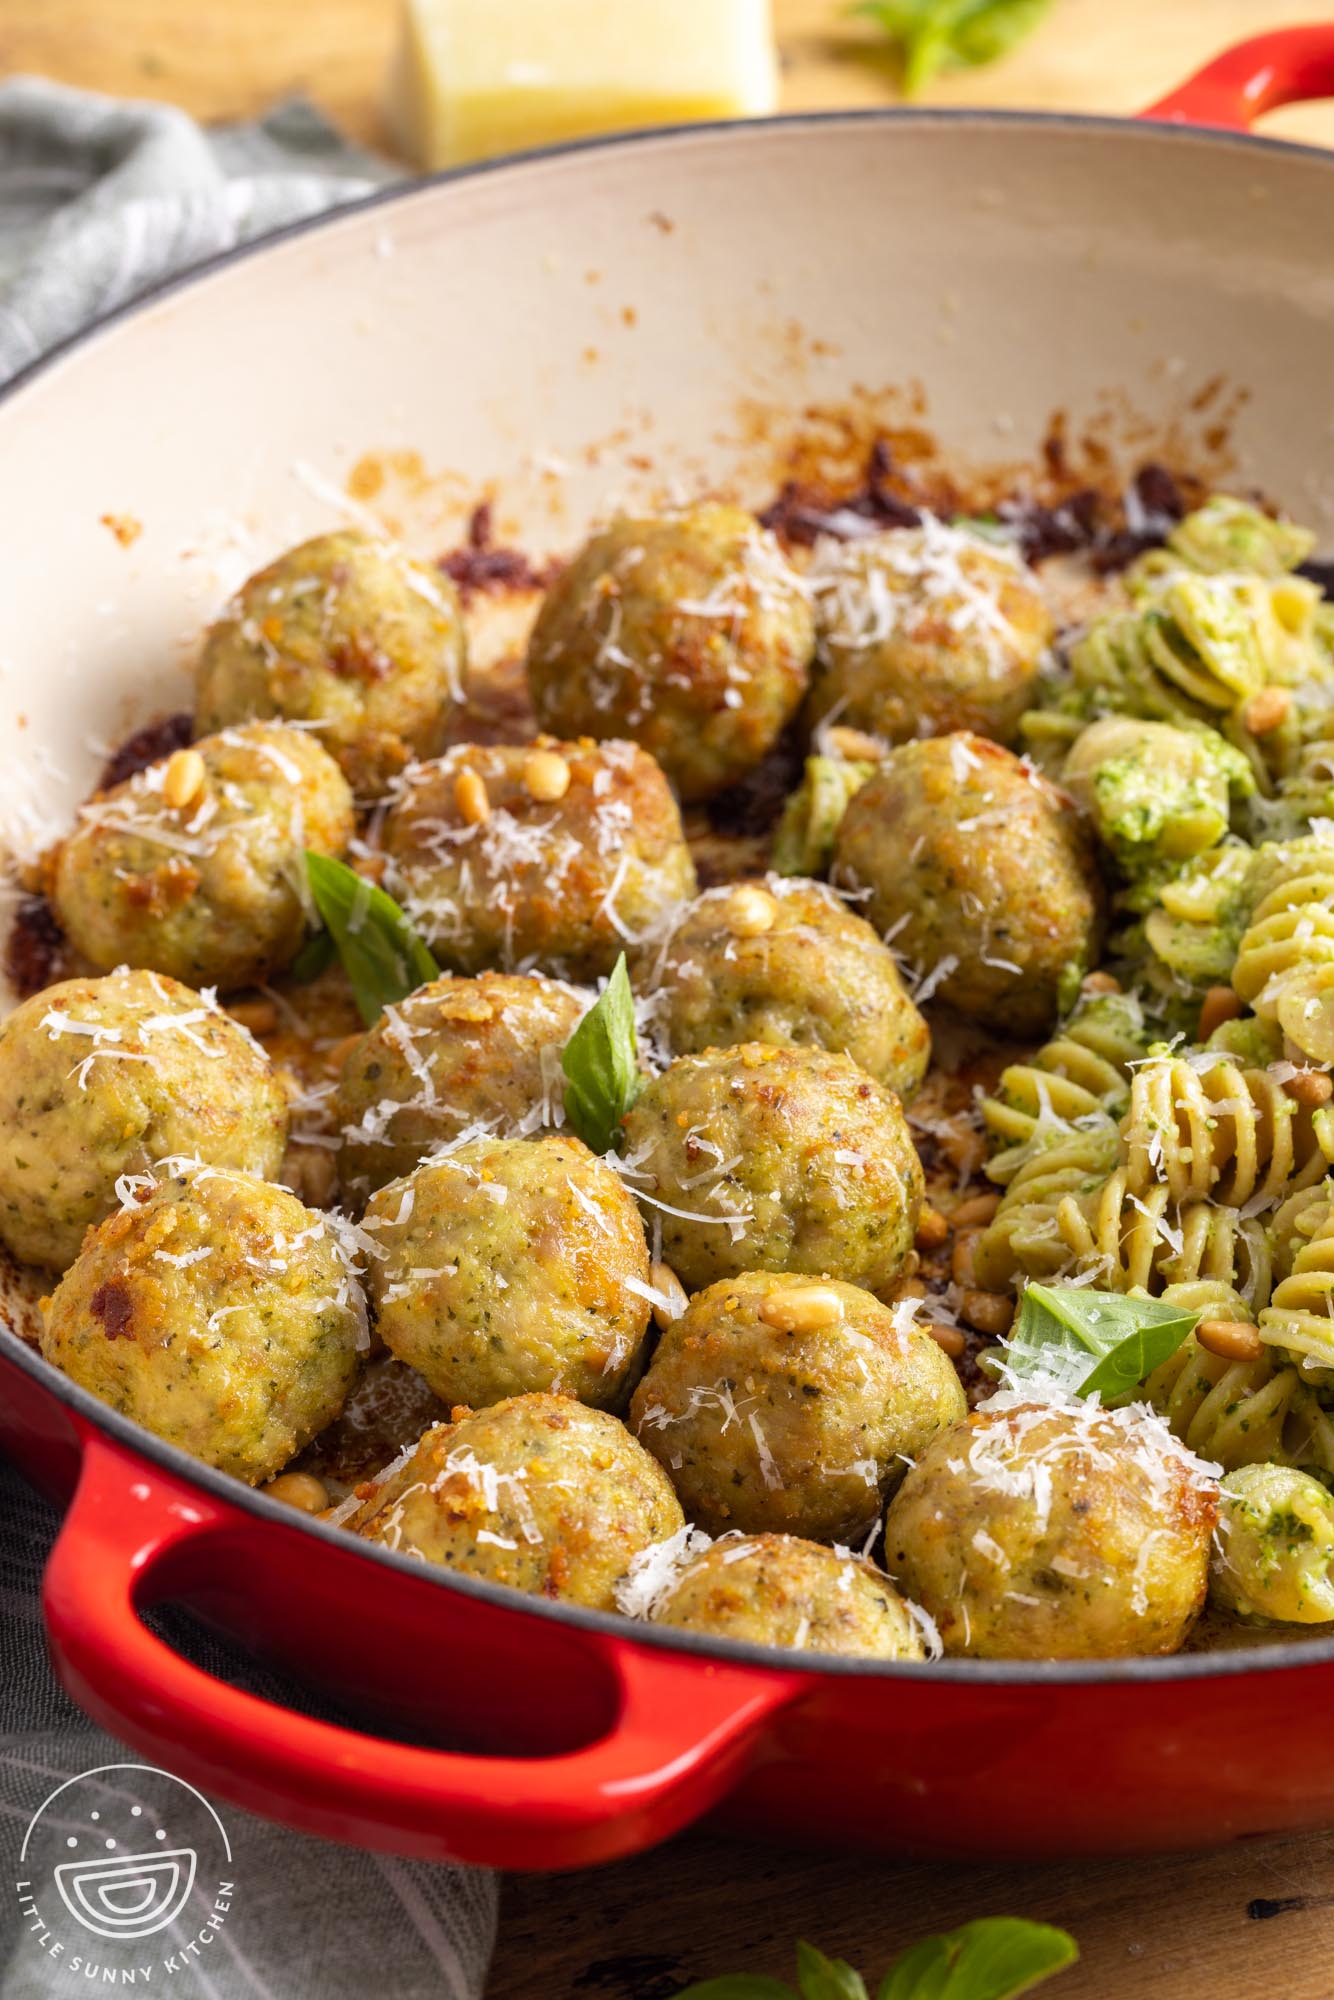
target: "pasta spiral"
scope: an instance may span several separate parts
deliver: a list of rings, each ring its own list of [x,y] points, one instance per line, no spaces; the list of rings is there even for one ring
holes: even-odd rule
[[[1276,1021],[1300,1053],[1323,1063],[1334,1059],[1334,844],[1313,836],[1286,844],[1267,844],[1258,850],[1249,881],[1250,919],[1240,941],[1232,975],[1233,990],[1263,1019]]]
[[[1208,573],[1243,571],[1275,579],[1294,569],[1312,553],[1317,540],[1313,532],[1287,519],[1270,517],[1243,500],[1219,493],[1184,517],[1169,533],[1165,547],[1145,553],[1133,565],[1132,578],[1153,577],[1181,568]]]
[[[1321,1180],[1334,1153],[1334,1120],[1316,1124],[1310,1112],[1289,1096],[1268,1069],[1240,1068],[1218,1052],[1193,1060],[1163,1052],[1138,1067],[1131,1087],[1130,1104],[1121,1128],[1127,1193],[1138,1198],[1161,1186],[1176,1205],[1213,1197],[1227,1205],[1241,1207],[1253,1200],[1272,1203],[1285,1191]]]
[[[1280,1463],[1323,1474],[1334,1475],[1334,1426],[1296,1370],[1271,1354],[1249,1363],[1230,1362],[1201,1348],[1192,1334],[1169,1360],[1147,1378],[1144,1395],[1188,1448],[1232,1471],[1245,1464]]]
[[[1334,1200],[1328,1199],[1311,1203],[1292,1219],[1292,1245],[1288,1273],[1281,1278],[1266,1309],[1260,1314],[1259,1329],[1262,1339],[1299,1357],[1304,1368],[1334,1368]]]
[[[1148,1043],[1142,1007],[1133,995],[1105,994],[1084,1001],[1055,1035],[1026,1062],[1010,1064],[1001,1074],[998,1094],[982,1098],[981,1110],[992,1144],[1007,1149],[996,1154],[987,1170],[990,1178],[1002,1184],[1011,1179],[1025,1156],[1021,1151],[1044,1127],[1067,1128],[1087,1120],[1121,1117],[1128,1100],[1130,1065],[1142,1058]]]
[[[1234,711],[1261,688],[1272,683],[1288,685],[1302,677],[1313,649],[1309,642],[1318,592],[1303,580],[1287,577],[1277,581],[1246,574],[1197,575],[1175,570],[1152,582],[1141,605],[1094,622],[1070,653],[1074,683],[1109,709],[1161,719],[1215,720]]]
[[[1147,1188],[1142,1197],[1129,1189],[1125,1167],[1112,1162],[1099,1173],[1097,1160],[1109,1161],[1108,1135],[1097,1131],[1046,1148],[1017,1173],[996,1214],[974,1247],[974,1268],[980,1284],[999,1289],[1020,1275],[1041,1280],[1077,1276],[1111,1290],[1170,1294],[1179,1303],[1245,1317],[1267,1301],[1271,1277],[1270,1252],[1263,1227],[1231,1207],[1200,1200],[1177,1209],[1165,1184]]]

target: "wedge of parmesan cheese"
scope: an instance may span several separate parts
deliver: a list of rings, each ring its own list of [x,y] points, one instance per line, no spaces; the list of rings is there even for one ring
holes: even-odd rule
[[[430,169],[616,130],[705,119],[765,114],[775,107],[778,80],[769,0],[538,0],[404,0],[403,32],[391,88],[390,119],[400,145],[420,167]]]

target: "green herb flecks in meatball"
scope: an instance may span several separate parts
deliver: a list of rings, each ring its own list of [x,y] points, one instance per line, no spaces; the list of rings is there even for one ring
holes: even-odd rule
[[[829,1548],[790,1535],[767,1534],[751,1537],[727,1536],[690,1560],[658,1594],[651,1615],[654,1623],[742,1643],[855,1657],[920,1660],[925,1656],[921,1632],[909,1609],[883,1574],[845,1548]]]
[[[930,1057],[929,1031],[905,989],[893,956],[870,926],[829,889],[815,882],[771,876],[764,883],[744,882],[710,890],[683,911],[659,952],[649,960],[649,992],[655,1029],[675,1054],[753,1042],[779,1047],[814,1047],[851,1056],[867,1073],[907,1097],[922,1083]]]
[[[185,1452],[252,1485],[269,1480],[340,1412],[367,1344],[365,1299],[330,1218],[306,1208],[289,1192],[236,1172],[193,1167],[140,1193],[88,1235],[81,1253],[46,1305],[40,1345],[46,1358],[103,1401]]]
[[[459,971],[540,969],[586,979],[608,973],[626,945],[650,936],[679,901],[695,892],[695,873],[676,804],[656,762],[630,742],[559,743],[543,738],[530,746],[462,746],[404,775],[384,824],[385,883],[440,959]]]
[[[839,886],[865,895],[858,908],[919,976],[918,1003],[935,995],[993,1031],[1038,1036],[1074,1001],[1084,970],[1096,961],[1102,935],[1102,899],[1088,834],[1072,801],[1011,753],[982,737],[963,733],[901,745],[851,800],[837,837],[834,879]]]
[[[542,976],[486,973],[475,979],[444,975],[390,1008],[345,1057],[335,1098],[333,1122],[342,1135],[338,1174],[344,1191],[362,1195],[410,1172],[424,1157],[470,1132],[525,1137],[561,1125],[564,1082],[560,1054],[590,1002],[588,993]]]
[[[587,543],[552,586],[540,611],[529,646],[527,676],[541,725],[565,736],[631,737],[653,753],[686,801],[705,799],[739,780],[764,757],[802,701],[814,640],[814,624],[807,591],[771,534],[740,509],[709,503],[649,519],[619,517]]]
[[[886,1522],[885,1565],[902,1590],[935,1619],[946,1653],[996,1659],[1112,1658],[1171,1653],[1179,1648],[1204,1601],[1219,1492],[1213,1478],[1159,1420],[1138,1409],[1020,1404],[979,1409],[966,1423],[938,1437],[918,1459],[891,1504]]]
[[[380,1334],[391,1351],[417,1369],[446,1404],[488,1405],[508,1396],[549,1389],[595,1405],[613,1405],[636,1375],[648,1326],[651,1294],[648,1251],[635,1202],[614,1171],[574,1138],[467,1141],[375,1194],[363,1222],[382,1253],[370,1260],[369,1278]]]
[[[562,1397],[535,1394],[517,1397],[427,1432],[415,1450],[394,1467],[348,1524],[366,1539],[469,1575],[552,1599],[613,1611],[618,1587],[637,1555],[683,1529],[681,1510],[662,1470],[614,1417]]]
[[[813,723],[828,716],[896,743],[965,729],[1006,742],[1012,741],[1032,696],[1053,633],[1052,619],[1031,572],[1014,549],[926,516],[919,526],[821,547],[811,572],[817,615],[817,649],[807,713]]]
[[[262,1048],[206,994],[194,992],[165,975],[124,969],[104,977],[65,981],[30,998],[0,1025],[0,1239],[18,1259],[62,1272],[74,1261],[86,1230],[116,1207],[115,1185],[123,1175],[143,1175],[168,1156],[183,1156],[272,1178],[283,1159],[288,1120],[286,1096]]]
[[[451,710],[463,698],[465,642],[457,596],[450,581],[393,546],[350,529],[316,537],[285,553],[249,579],[207,634],[196,682],[195,724],[200,735],[251,720],[275,719],[315,725],[318,739],[335,757],[358,796],[376,798],[411,760],[436,755],[443,746]]]
[[[752,1271],[708,1286],[667,1328],[632,1402],[631,1426],[668,1472],[689,1518],[710,1531],[779,1532],[823,1540],[850,1540],[867,1531],[913,1458],[965,1413],[965,1397],[951,1362],[907,1309],[891,1310],[856,1285]]]
[[[306,935],[309,905],[304,850],[336,855],[345,850],[354,826],[351,792],[339,768],[308,732],[267,723],[225,730],[146,768],[83,808],[57,859],[51,900],[74,947],[97,968],[108,971],[123,963],[166,973],[188,984],[232,990],[263,981],[292,962]]]
[[[922,1198],[924,1177],[896,1096],[845,1056],[816,1049],[776,1049],[753,1043],[679,1058],[649,1084],[624,1120],[625,1173],[646,1207],[665,1259],[690,1290],[750,1269],[828,1275],[880,1292],[894,1286],[908,1259]]]

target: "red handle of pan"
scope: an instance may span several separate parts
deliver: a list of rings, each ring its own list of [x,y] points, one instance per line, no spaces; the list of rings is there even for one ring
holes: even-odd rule
[[[1228,49],[1140,115],[1147,119],[1246,131],[1262,115],[1285,104],[1334,97],[1334,22],[1284,28],[1262,34]]]
[[[617,1713],[601,1740],[553,1757],[495,1758],[411,1747],[301,1716],[220,1682],[173,1651],[143,1623],[136,1605],[153,1599],[153,1574],[169,1556],[175,1573],[188,1546],[191,1564],[207,1564],[209,1539],[229,1525],[227,1507],[89,1431],[78,1489],[45,1572],[44,1599],[52,1657],[66,1689],[97,1721],[176,1774],[243,1807],[320,1835],[415,1856],[513,1868],[582,1866],[653,1844],[707,1811],[727,1790],[757,1729],[798,1691],[799,1679],[590,1637],[618,1681]]]

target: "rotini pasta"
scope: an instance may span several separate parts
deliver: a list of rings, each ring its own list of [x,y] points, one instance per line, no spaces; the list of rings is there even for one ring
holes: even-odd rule
[[[1285,845],[1269,844],[1258,850],[1249,880],[1250,916],[1239,943],[1232,974],[1233,990],[1263,1019],[1276,1021],[1300,1053],[1319,1062],[1334,1061],[1334,843],[1314,835]]]
[[[1130,994],[1107,994],[1085,999],[1058,1032],[1026,1062],[1011,1064],[1002,1072],[998,1094],[982,1098],[981,1109],[991,1143],[999,1148],[986,1171],[999,1185],[1011,1180],[1026,1156],[1028,1145],[1045,1130],[1058,1135],[1088,1120],[1119,1119],[1128,1103],[1130,1067],[1144,1055],[1149,1041],[1140,1000]]]
[[[1259,1316],[1259,1330],[1263,1340],[1294,1355],[1306,1372],[1334,1370],[1334,1200],[1315,1201],[1287,1217],[1288,1249],[1286,1275],[1281,1278],[1266,1309]]]
[[[1197,575],[1176,571],[1146,583],[1144,600],[1134,608],[1094,622],[1070,652],[1074,684],[1109,709],[1154,719],[1212,721],[1232,714],[1265,685],[1293,685],[1317,670],[1312,631],[1319,592],[1304,580],[1285,576],[1277,581],[1249,574]]]
[[[1231,1471],[1248,1464],[1281,1463],[1329,1477],[1334,1474],[1334,1426],[1296,1370],[1269,1353],[1250,1363],[1230,1362],[1201,1348],[1193,1335],[1145,1383],[1145,1396],[1189,1448]]]
[[[1153,578],[1183,568],[1203,573],[1245,572],[1275,579],[1294,569],[1312,553],[1317,537],[1309,530],[1287,519],[1270,517],[1248,503],[1233,496],[1217,494],[1180,521],[1169,533],[1164,547],[1139,557],[1131,570],[1132,579]]]
[[[1143,945],[1178,988],[1197,994],[1211,984],[1228,982],[1246,918],[1252,851],[1242,843],[1227,841],[1200,856],[1174,878],[1157,881],[1154,904],[1144,918]]]
[[[1276,1202],[1284,1192],[1322,1179],[1334,1150],[1331,1120],[1316,1122],[1310,1111],[1288,1095],[1270,1069],[1241,1068],[1216,1051],[1179,1057],[1162,1050],[1137,1068],[1131,1087],[1130,1105],[1121,1127],[1127,1192],[1136,1197],[1162,1186],[1176,1205],[1213,1198],[1232,1206]]]
[[[980,1284],[1000,1288],[1020,1275],[1045,1280],[1075,1277],[1112,1290],[1166,1293],[1190,1303],[1181,1288],[1194,1287],[1199,1304],[1217,1310],[1227,1301],[1240,1300],[1245,1312],[1232,1305],[1230,1317],[1254,1313],[1269,1297],[1271,1265],[1264,1227],[1230,1207],[1202,1200],[1177,1208],[1165,1184],[1147,1188],[1141,1197],[1128,1187],[1125,1167],[1114,1163],[1099,1173],[1097,1162],[1110,1157],[1106,1133],[1098,1132],[1052,1146],[1034,1157],[1014,1178],[995,1217],[975,1246],[974,1265]]]

